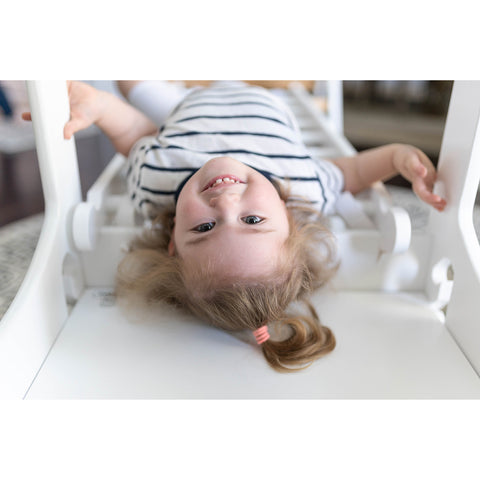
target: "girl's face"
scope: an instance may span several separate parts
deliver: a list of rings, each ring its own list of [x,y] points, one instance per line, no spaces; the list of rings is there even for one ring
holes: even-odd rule
[[[289,235],[289,225],[286,207],[272,183],[260,173],[248,166],[229,157],[218,157],[209,161],[189,179],[180,194],[177,203],[174,229],[168,251],[172,255],[178,254],[193,270],[209,264],[218,279],[231,280],[241,278],[256,278],[265,276],[274,271],[280,257],[282,247]]]

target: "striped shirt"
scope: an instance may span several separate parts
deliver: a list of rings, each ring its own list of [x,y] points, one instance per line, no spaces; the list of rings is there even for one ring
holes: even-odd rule
[[[333,213],[336,200],[343,189],[343,177],[341,171],[333,164],[325,160],[312,159],[302,141],[300,131],[292,114],[286,105],[273,94],[263,88],[240,85],[227,85],[193,89],[173,111],[155,136],[144,137],[135,144],[130,152],[127,176],[128,191],[137,210],[147,218],[155,216],[161,209],[174,204],[176,195],[187,179],[209,160],[218,156],[229,156],[264,173],[281,183],[288,182],[292,195],[306,198],[317,209],[326,214]]]

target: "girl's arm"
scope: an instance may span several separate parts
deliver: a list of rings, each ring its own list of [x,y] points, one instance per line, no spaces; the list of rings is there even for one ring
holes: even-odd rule
[[[379,180],[384,181],[400,174],[412,183],[412,188],[419,198],[440,211],[444,209],[446,204],[445,200],[432,192],[436,177],[436,170],[429,158],[418,148],[403,144],[392,144],[364,151],[353,157],[345,157],[332,160],[342,171],[344,176],[344,189],[354,194],[366,189]]]
[[[144,136],[154,134],[159,128],[142,113],[116,96],[107,92],[98,90],[87,84],[72,80],[68,85],[68,90],[70,106],[70,118],[64,128],[64,137],[69,140],[73,134],[95,123],[109,138],[118,152],[127,155],[136,141]],[[31,120],[31,116],[28,112],[22,115],[25,120]]]

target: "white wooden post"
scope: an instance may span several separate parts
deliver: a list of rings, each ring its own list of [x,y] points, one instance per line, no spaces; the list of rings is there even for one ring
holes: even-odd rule
[[[342,81],[335,81],[331,80],[327,82],[328,114],[338,133],[343,134],[344,130],[344,123],[343,90],[343,86]]]
[[[461,81],[454,83],[438,165],[438,180],[435,191],[445,196],[448,204],[444,212],[439,213],[435,211],[431,212],[429,229],[433,237],[433,248],[430,260],[431,277],[427,279],[426,292],[431,300],[447,301],[452,286],[451,297],[447,307],[446,322],[448,328],[476,370],[480,375],[480,249],[473,225],[473,209],[480,177],[480,81]],[[450,265],[453,269],[453,286],[447,276],[447,269]]]
[[[66,82],[37,81],[27,83],[45,204],[45,215],[43,227],[33,259],[18,294],[0,323],[0,398],[22,398],[25,394],[59,333],[68,314],[64,282],[79,277],[77,256],[71,245],[70,226],[73,207],[82,200],[74,139],[66,141],[63,137],[63,128],[69,117],[69,106]]]
[[[313,92],[314,95],[325,97],[327,107],[327,111],[326,113],[336,132],[337,132],[343,135],[344,129],[344,117],[343,94],[343,85],[342,81],[336,80],[329,80],[325,81],[316,81],[314,85]]]

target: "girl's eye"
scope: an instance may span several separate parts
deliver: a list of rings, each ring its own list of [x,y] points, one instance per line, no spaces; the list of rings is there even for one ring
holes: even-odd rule
[[[264,219],[260,217],[254,215],[250,215],[250,216],[243,217],[242,220],[244,222],[247,224],[256,224],[261,223]]]
[[[215,222],[207,222],[209,223],[204,223],[197,226],[193,229],[193,230],[197,232],[202,233],[206,232],[214,228],[215,224]]]

